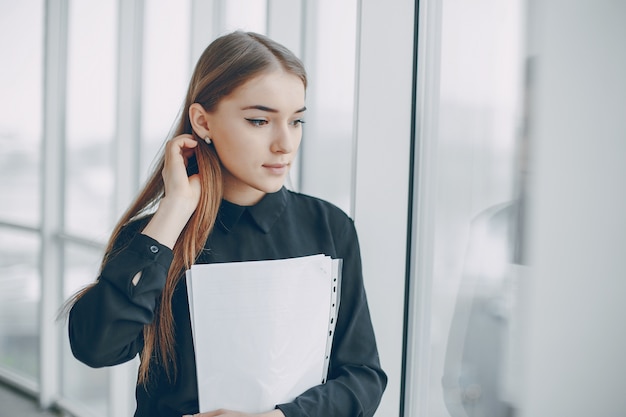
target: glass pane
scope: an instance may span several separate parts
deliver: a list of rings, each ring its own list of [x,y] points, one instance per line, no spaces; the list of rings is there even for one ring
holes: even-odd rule
[[[230,32],[236,30],[250,31],[265,34],[267,22],[267,0],[230,0],[222,3],[225,7],[224,14],[224,24],[225,32]]]
[[[312,23],[316,30],[306,32],[315,34],[313,50],[304,50],[305,62],[310,79],[307,94],[307,122],[304,128],[302,147],[302,170],[301,183],[303,192],[317,196],[332,202],[349,214],[351,203],[353,144],[355,68],[356,56],[356,39],[357,5],[356,0],[338,2],[330,0],[316,1],[318,19]]]
[[[65,221],[68,231],[101,240],[105,240],[113,222],[113,194],[114,172],[112,157],[112,143],[115,132],[117,25],[117,0],[106,0],[95,2],[77,0],[70,1],[69,30],[67,120],[66,199]]]
[[[141,176],[145,179],[159,149],[167,137],[170,130],[175,128],[174,122],[184,101],[191,70],[188,65],[190,50],[188,46],[190,42],[189,30],[190,14],[190,3],[177,0],[157,0],[145,2],[145,9],[142,90],[142,107],[141,130],[142,134],[141,153]],[[162,30],[166,26],[168,30]]]
[[[39,267],[39,252],[40,242],[37,234],[0,228],[0,367],[6,368],[35,381],[38,381],[39,357],[39,322],[38,313],[41,293]]]
[[[0,147],[0,195],[7,196],[0,205],[0,220],[22,223],[32,225],[38,224],[40,215],[40,152],[42,129],[43,31],[43,21],[44,1],[28,0],[18,2],[0,1],[0,55],[4,58],[0,69]],[[26,31],[24,22],[29,22]]]
[[[90,368],[76,360],[71,352],[67,335],[67,327],[65,326],[61,337],[63,341],[62,348],[62,393],[63,397],[72,401],[100,416],[106,416],[108,408],[109,387],[108,380],[109,372],[108,368],[96,369]],[[65,248],[64,259],[65,263],[64,282],[64,298],[66,299],[86,285],[93,282],[97,276],[99,265],[102,255],[100,251],[67,243]]]
[[[425,414],[433,417],[464,416],[511,417],[515,410],[512,352],[514,332],[514,302],[519,260],[515,243],[518,238],[521,196],[517,184],[517,157],[521,148],[520,132],[524,59],[522,44],[523,0],[504,2],[493,0],[478,3],[456,0],[443,3],[442,14],[440,77],[438,105],[430,114],[438,114],[436,146],[436,193],[434,204],[434,255],[430,318],[429,357],[428,405]]]

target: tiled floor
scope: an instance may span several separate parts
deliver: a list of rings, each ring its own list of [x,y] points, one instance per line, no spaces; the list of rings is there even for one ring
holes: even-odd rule
[[[44,411],[40,409],[35,399],[24,394],[0,382],[0,417],[13,417],[17,416],[24,417],[58,417],[61,415],[50,411]]]

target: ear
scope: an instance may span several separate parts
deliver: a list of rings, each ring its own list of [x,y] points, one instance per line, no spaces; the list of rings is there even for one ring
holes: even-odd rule
[[[204,139],[205,137],[210,136],[210,131],[208,121],[208,114],[202,106],[198,103],[193,103],[189,108],[189,117],[191,125],[193,130],[200,139]]]

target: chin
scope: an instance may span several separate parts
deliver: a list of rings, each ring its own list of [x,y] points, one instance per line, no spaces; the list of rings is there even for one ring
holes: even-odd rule
[[[281,185],[275,187],[271,187],[266,190],[266,193],[274,193],[280,191],[280,190],[283,186],[283,184],[279,184]]]
[[[275,184],[268,184],[260,189],[264,192],[267,193],[274,193],[280,191],[284,184],[284,180],[283,182]]]

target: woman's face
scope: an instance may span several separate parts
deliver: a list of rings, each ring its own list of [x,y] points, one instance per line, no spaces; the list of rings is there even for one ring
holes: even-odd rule
[[[278,191],[282,186],[297,152],[302,136],[302,125],[305,108],[305,90],[302,80],[298,77],[282,70],[274,70],[260,75],[248,81],[219,102],[216,109],[206,115],[210,136],[224,168],[224,198],[233,203],[241,205],[252,205],[259,201],[265,194]]]

